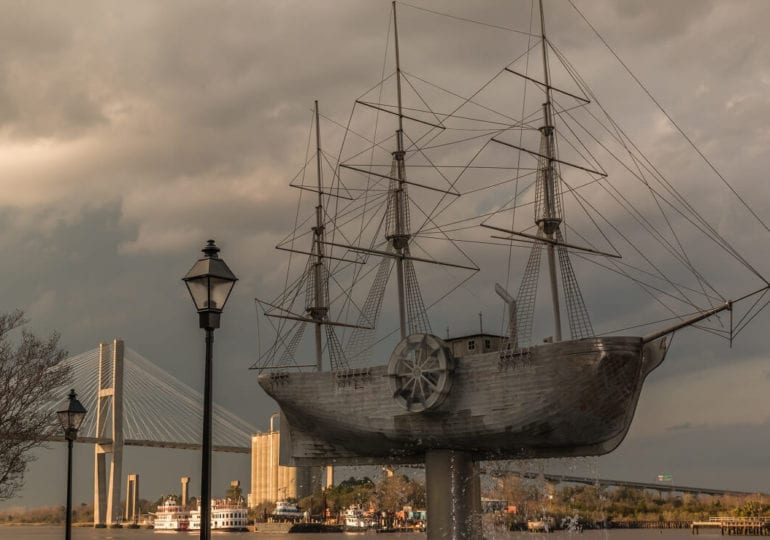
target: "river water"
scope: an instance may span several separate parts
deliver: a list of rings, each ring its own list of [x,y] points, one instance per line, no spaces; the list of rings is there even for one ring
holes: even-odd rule
[[[548,534],[521,532],[511,532],[495,530],[485,531],[485,540],[684,540],[691,537],[689,529],[658,530],[654,529],[639,529],[635,530],[591,530],[580,533],[562,531]],[[248,538],[263,540],[376,540],[425,540],[425,533],[396,533],[392,534],[360,533],[294,534],[288,536],[284,534],[212,532],[212,536],[224,540],[229,537],[237,540]],[[199,537],[197,533],[156,532],[145,529],[109,529],[73,528],[72,540],[171,540],[172,538],[182,540],[194,540]],[[34,526],[0,526],[0,540],[62,540],[64,536],[64,527]],[[699,536],[719,536],[718,531],[715,535],[704,533]]]

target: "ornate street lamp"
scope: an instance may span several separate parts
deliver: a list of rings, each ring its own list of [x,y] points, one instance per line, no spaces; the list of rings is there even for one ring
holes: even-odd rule
[[[200,501],[201,515],[200,540],[210,540],[210,495],[212,428],[212,366],[213,330],[220,327],[220,316],[237,279],[222,259],[218,255],[220,250],[215,244],[214,240],[209,240],[202,250],[205,256],[197,261],[183,279],[189,291],[199,315],[199,323],[206,333],[206,350],[204,388],[201,497]]]
[[[87,411],[77,399],[74,388],[69,392],[68,399],[61,404],[62,409],[57,411],[57,415],[63,430],[65,438],[68,442],[67,490],[66,515],[66,525],[65,540],[71,540],[71,519],[72,515],[71,496],[72,470],[72,455],[73,443]]]

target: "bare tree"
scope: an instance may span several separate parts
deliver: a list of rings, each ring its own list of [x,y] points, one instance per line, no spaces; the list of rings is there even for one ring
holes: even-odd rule
[[[67,353],[59,347],[59,335],[55,332],[46,339],[41,339],[23,328],[27,322],[20,309],[10,313],[0,314],[0,500],[9,499],[23,484],[23,476],[29,462],[34,459],[30,451],[39,445],[56,429],[54,412],[41,409],[42,404],[55,398],[53,392],[69,380],[69,368],[61,363]]]

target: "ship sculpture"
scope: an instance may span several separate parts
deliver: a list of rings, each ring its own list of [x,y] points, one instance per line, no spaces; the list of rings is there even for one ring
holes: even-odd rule
[[[657,202],[668,229],[655,229],[607,179],[608,175],[589,150],[590,144],[606,146],[605,139],[593,138],[580,147],[577,129],[566,124],[597,98],[546,34],[541,2],[538,40],[528,42],[529,70],[510,64],[492,79],[511,78],[539,102],[536,107],[514,106],[499,114],[481,100],[489,81],[470,94],[446,92],[401,68],[395,2],[392,22],[395,69],[374,92],[357,99],[339,156],[322,151],[318,103],[314,111],[315,143],[315,184],[297,181],[292,185],[315,197],[314,219],[277,247],[309,257],[301,273],[277,299],[256,301],[278,335],[257,364],[259,385],[281,406],[281,463],[299,465],[421,462],[433,450],[458,451],[477,460],[601,455],[616,449],[628,432],[645,378],[665,359],[672,334],[688,326],[708,324],[732,340],[734,302],[712,288],[706,276],[693,267],[672,223],[691,223],[718,252],[738,261],[758,283],[736,302],[767,291],[768,284],[645,158],[614,122],[606,121],[613,141],[627,150],[627,159],[610,154]],[[506,310],[507,330],[475,344],[439,338],[431,329],[415,267],[442,267],[472,275],[480,269],[459,247],[460,260],[444,262],[424,253],[423,244],[436,239],[454,247],[461,244],[447,232],[471,229],[499,247],[503,261],[512,247],[530,249],[515,297],[499,284],[494,287]],[[630,278],[645,294],[659,294],[673,315],[664,323],[634,335],[596,335],[573,266],[573,258]],[[583,210],[595,211],[581,186],[600,186],[636,219],[635,230],[644,230],[695,279],[692,287],[664,277],[662,265],[635,273],[608,233],[603,232],[604,244],[586,239],[564,215],[568,200]],[[460,214],[455,198],[479,191],[475,177],[490,188],[512,188],[499,206],[474,221]],[[387,282],[394,281],[400,338],[390,354],[379,351],[375,332],[380,325]],[[548,285],[553,335],[535,344],[532,339],[542,252],[547,256],[543,279]],[[565,90],[552,84],[550,64],[554,55],[575,89]],[[450,96],[441,109],[429,106],[415,87],[421,82],[436,96]],[[364,137],[353,120],[356,113],[371,115],[374,133]],[[315,328],[314,354],[301,346],[306,326]],[[493,183],[489,171],[516,171],[514,180]],[[371,287],[363,300],[355,303],[352,291],[363,282]],[[618,232],[600,217],[584,223]],[[571,157],[562,156],[557,142],[569,141]],[[417,104],[405,105],[407,88],[419,96]],[[625,237],[624,247],[635,255],[637,239]],[[339,285],[345,271],[354,285]],[[756,312],[755,303],[742,320],[750,320]],[[529,225],[516,226],[527,211]],[[493,165],[480,165],[483,155],[491,158]],[[571,335],[561,336],[565,318]],[[394,131],[381,135],[390,120]],[[396,95],[384,97],[386,86]],[[442,211],[451,217],[441,224]],[[494,220],[506,215],[506,225]],[[332,283],[341,291],[330,293]]]

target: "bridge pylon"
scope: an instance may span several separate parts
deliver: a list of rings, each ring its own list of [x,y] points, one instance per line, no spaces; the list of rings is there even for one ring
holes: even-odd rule
[[[119,517],[122,513],[120,507],[120,496],[124,439],[123,434],[123,384],[124,362],[124,342],[116,338],[112,343],[99,343],[99,349],[96,406],[97,415],[94,472],[94,527],[109,527],[117,525]],[[109,479],[107,477],[107,469],[109,464]],[[109,453],[109,463],[106,458]]]

